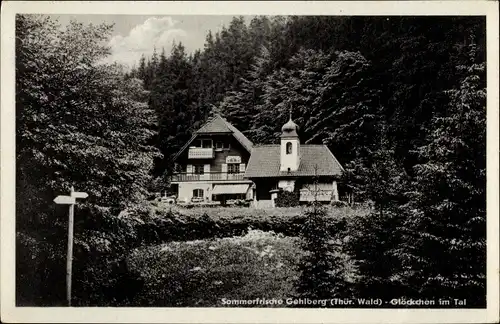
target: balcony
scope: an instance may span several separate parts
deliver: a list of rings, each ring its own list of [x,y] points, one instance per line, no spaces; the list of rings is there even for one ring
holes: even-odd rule
[[[185,173],[179,173],[172,175],[171,180],[173,182],[201,181],[227,181],[244,180],[244,173],[231,173],[213,172],[201,174]]]
[[[190,147],[188,153],[188,159],[213,159],[215,156],[214,149],[212,148],[208,148]]]

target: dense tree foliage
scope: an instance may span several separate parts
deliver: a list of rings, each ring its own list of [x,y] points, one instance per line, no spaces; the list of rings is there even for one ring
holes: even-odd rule
[[[464,298],[472,305],[480,305],[485,302],[484,295],[486,264],[486,131],[486,107],[485,64],[475,59],[476,45],[469,45],[470,59],[469,64],[456,67],[465,73],[457,87],[446,92],[450,102],[442,112],[433,116],[425,142],[417,151],[423,162],[414,166],[414,175],[408,194],[410,198],[407,204],[400,207],[405,216],[404,227],[408,229],[405,233],[406,239],[402,249],[405,255],[412,255],[411,259],[405,259],[403,263],[407,270],[404,277],[412,287],[418,287],[416,293],[420,295],[431,296],[439,292],[449,298]]]
[[[52,201],[58,194],[68,194],[71,186],[89,193],[89,197],[82,205],[76,224],[85,226],[85,222],[97,217],[102,226],[76,233],[75,257],[93,256],[95,262],[104,262],[95,258],[97,250],[108,249],[114,232],[106,232],[114,223],[108,208],[119,209],[142,200],[152,177],[150,173],[154,158],[159,156],[158,150],[149,144],[155,125],[155,115],[147,106],[148,94],[144,91],[141,80],[134,78],[124,79],[124,73],[118,65],[106,65],[101,63],[110,50],[105,46],[111,26],[103,25],[95,26],[72,22],[63,29],[52,19],[28,15],[19,15],[16,21],[16,143],[17,170],[16,193],[16,221],[18,237],[17,259],[27,261],[17,263],[19,302],[34,302],[29,297],[53,294],[58,298],[64,295],[64,267],[67,208],[55,206]],[[85,286],[85,281],[76,281],[75,287]]]

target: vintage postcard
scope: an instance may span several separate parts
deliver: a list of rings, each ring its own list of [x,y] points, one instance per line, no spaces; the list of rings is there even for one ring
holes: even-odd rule
[[[2,4],[1,55],[1,321],[8,323],[58,322],[185,323],[493,323],[499,321],[499,122],[498,1],[423,1],[163,2],[39,2],[7,1]]]

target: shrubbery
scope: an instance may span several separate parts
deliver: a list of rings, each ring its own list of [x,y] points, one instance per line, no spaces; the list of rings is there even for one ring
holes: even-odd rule
[[[331,206],[336,207],[348,207],[348,203],[344,201],[332,201],[331,204]]]
[[[185,307],[190,306],[204,307],[223,306],[221,298],[235,299],[272,298],[285,298],[293,295],[295,281],[299,274],[297,267],[297,257],[302,253],[297,239],[279,234],[251,229],[246,235],[219,239],[214,239],[174,242],[134,250],[127,259],[128,266],[132,272],[138,275],[144,283],[144,287],[128,305],[133,306]]]
[[[276,207],[295,207],[299,205],[299,192],[295,191],[291,192],[283,190],[279,191],[276,199],[275,200]]]
[[[75,214],[75,232],[73,258],[73,278],[72,283],[73,299],[72,304],[81,306],[112,305],[121,302],[134,292],[134,286],[141,284],[130,276],[123,261],[132,248],[149,243],[149,238],[141,236],[141,229],[133,219],[124,219],[117,216],[116,212],[111,209],[85,206],[76,207]],[[17,286],[17,305],[22,306],[66,306],[65,281],[67,232],[65,226],[55,225],[51,232],[40,227],[43,238],[30,236],[22,231],[17,231],[17,274],[16,278]]]

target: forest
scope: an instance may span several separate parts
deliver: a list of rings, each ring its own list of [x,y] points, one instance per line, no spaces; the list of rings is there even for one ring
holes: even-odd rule
[[[107,45],[112,25],[85,25],[75,21],[61,29],[56,20],[41,16],[19,15],[16,20],[16,267],[17,303],[21,305],[56,305],[64,303],[64,265],[67,214],[51,202],[55,196],[67,192],[71,186],[89,192],[87,201],[77,206],[75,253],[75,297],[80,305],[126,305],[145,282],[125,261],[129,250],[168,241],[161,231],[172,230],[180,240],[207,238],[212,234],[194,234],[189,230],[172,227],[179,215],[146,206],[144,200],[150,193],[168,188],[168,177],[173,170],[173,155],[210,116],[218,112],[256,144],[276,143],[291,108],[303,143],[326,144],[346,169],[343,182],[352,189],[358,202],[372,202],[373,209],[347,224],[321,216],[325,212],[306,212],[298,235],[305,239],[304,250],[316,250],[309,257],[321,261],[328,252],[328,236],[344,234],[343,251],[355,261],[362,280],[353,285],[328,272],[338,261],[323,262],[321,267],[307,267],[307,261],[298,267],[309,279],[298,284],[297,292],[306,296],[371,296],[383,290],[385,296],[467,298],[468,306],[485,307],[486,259],[486,49],[485,17],[282,16],[234,17],[229,25],[206,35],[205,47],[189,54],[181,43],[176,43],[169,52],[157,47],[151,57],[143,56],[131,70],[117,64],[103,64],[101,60],[111,53]],[[153,218],[155,213],[168,213],[168,225]],[[214,223],[209,212],[193,222]],[[278,224],[256,225],[280,232]]]

